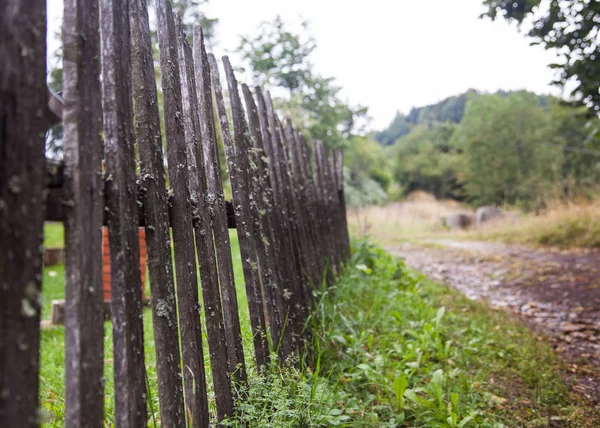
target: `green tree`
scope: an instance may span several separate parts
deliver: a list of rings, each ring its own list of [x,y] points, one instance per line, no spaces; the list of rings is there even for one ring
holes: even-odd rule
[[[410,125],[405,115],[401,114],[399,110],[391,123],[388,128],[382,131],[375,134],[374,138],[382,144],[385,145],[391,145],[395,143],[397,139],[409,133],[410,131]]]
[[[291,118],[297,126],[307,131],[307,137],[322,140],[328,147],[337,148],[345,146],[349,141],[349,137],[360,131],[367,117],[367,109],[363,107],[353,107],[340,99],[340,87],[336,85],[334,78],[321,76],[314,71],[309,57],[316,47],[316,41],[307,33],[309,25],[305,22],[301,24],[302,33],[290,32],[279,16],[272,22],[263,22],[256,31],[254,36],[241,36],[237,51],[241,56],[255,83],[271,90],[275,105],[283,114]]]
[[[304,33],[300,34],[295,34],[287,30],[279,14],[272,23],[264,22],[252,36],[241,36],[239,45],[236,51],[241,53],[242,58],[247,64],[256,85],[268,87],[280,87],[289,91],[291,97],[297,90],[302,90],[308,85],[312,70],[312,66],[308,59],[316,47],[315,40],[309,36],[304,36],[309,25],[306,21],[301,23],[301,27]]]
[[[418,125],[407,135],[400,138],[396,143],[395,148],[396,152],[394,170],[394,177],[407,194],[416,190],[423,190],[431,193],[440,198],[446,198],[463,199],[463,194],[461,186],[458,182],[458,170],[460,166],[460,154],[451,141],[457,125],[447,121],[447,123],[423,124]]]
[[[540,106],[539,99],[534,93],[518,92],[504,97],[498,94],[481,96],[468,102],[463,120],[453,137],[453,142],[463,153],[461,173],[459,177],[470,200],[477,204],[518,203],[528,207],[543,203],[560,177],[563,160],[563,151],[557,138],[556,130],[548,107]]]
[[[600,180],[600,120],[596,117],[589,118],[586,114],[587,109],[582,107],[577,109],[568,108],[555,101],[550,106],[551,121],[555,132],[554,143],[562,149],[562,157],[563,161],[559,180],[556,184],[555,194],[557,198],[570,198],[574,196],[591,196],[599,190]]]
[[[483,15],[495,19],[499,17],[522,24],[527,18],[535,16],[535,22],[527,35],[533,39],[533,44],[539,44],[548,49],[555,50],[561,59],[551,66],[559,71],[559,76],[554,83],[560,86],[571,80],[578,82],[572,94],[580,103],[584,103],[597,113],[600,113],[600,54],[599,50],[600,40],[598,28],[600,20],[600,2],[596,0],[550,0],[548,11],[544,11],[542,0],[483,0],[488,11]],[[541,11],[544,13],[538,17],[536,13]]]
[[[392,180],[392,165],[386,149],[375,141],[363,136],[352,136],[345,149],[344,170],[346,201],[349,206],[360,206],[386,203]]]

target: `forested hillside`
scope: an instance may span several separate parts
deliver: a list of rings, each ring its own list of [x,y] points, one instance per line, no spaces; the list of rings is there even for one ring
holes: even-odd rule
[[[576,108],[566,105],[558,98],[537,95],[526,91],[486,94],[471,90],[463,94],[448,98],[436,104],[412,109],[406,117],[398,113],[388,128],[375,134],[374,138],[386,147],[393,177],[404,195],[418,189],[428,191],[440,198],[452,198],[479,204],[518,204],[526,208],[537,208],[550,199],[587,195],[596,191],[600,176],[600,121],[584,107]]]

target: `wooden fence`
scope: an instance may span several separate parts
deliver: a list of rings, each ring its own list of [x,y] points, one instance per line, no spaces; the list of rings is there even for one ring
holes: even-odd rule
[[[145,226],[161,422],[163,427],[205,427],[214,422],[209,412],[201,330],[206,329],[218,421],[233,413],[238,389],[247,382],[228,228],[235,225],[239,240],[252,331],[255,363],[260,370],[268,364],[270,352],[276,352],[282,361],[299,351],[315,287],[337,270],[350,253],[342,184],[342,155],[328,150],[319,142],[310,142],[288,121],[280,121],[268,92],[238,84],[229,60],[223,57],[228,102],[215,57],[206,52],[201,28],[195,29],[191,47],[167,0],[156,0],[167,163],[166,171],[146,0],[66,0],[63,28],[64,58],[64,171],[47,186],[43,136],[48,125],[46,78],[46,6],[43,0],[6,0],[0,8],[0,426],[38,426],[40,314],[43,221],[49,218],[65,221],[66,264],[65,350],[66,354],[66,427],[103,427],[104,357],[101,228],[106,223],[110,234],[111,299],[114,363],[115,426],[122,427],[147,426],[147,398],[143,340],[138,225]],[[232,203],[225,202],[216,134],[222,137],[233,196]],[[201,327],[201,304],[207,325]],[[228,218],[228,206],[232,208],[234,219]]]

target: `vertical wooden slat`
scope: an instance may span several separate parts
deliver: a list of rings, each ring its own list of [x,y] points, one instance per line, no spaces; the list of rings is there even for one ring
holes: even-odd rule
[[[201,129],[192,54],[191,48],[179,23],[178,33],[179,37],[179,62],[182,81],[182,90],[183,108],[188,160],[188,175],[189,185],[192,196],[195,235],[202,286],[212,375],[219,416],[220,420],[226,415],[230,414],[233,401],[232,387],[227,362],[227,349],[223,318],[223,313],[219,289],[218,272],[216,263],[215,248],[210,216],[205,201],[205,196],[208,192],[207,181],[203,152],[201,146]]]
[[[281,184],[278,178],[275,161],[273,155],[273,133],[269,119],[267,105],[260,87],[255,87],[258,106],[258,112],[263,145],[266,156],[272,194],[271,218],[273,261],[276,268],[277,292],[281,299],[281,309],[282,329],[280,341],[280,355],[284,360],[292,351],[292,337],[286,324],[289,316],[289,304],[284,297],[284,291],[289,284],[293,275],[289,269],[289,262],[291,258],[289,254],[289,246],[290,242],[288,238],[289,232],[286,221],[287,211],[281,199]]]
[[[280,349],[280,356],[284,356],[289,352],[282,347],[285,308],[281,286],[282,280],[278,267],[275,250],[274,221],[273,213],[274,208],[273,192],[268,164],[269,162],[264,147],[258,109],[248,85],[243,84],[242,89],[249,121],[252,146],[250,150],[251,157],[250,161],[254,163],[256,169],[252,182],[254,186],[253,191],[256,211],[255,218],[258,222],[255,232],[257,247],[259,251],[259,266],[265,294],[267,298],[266,304],[272,341],[276,350]]]
[[[281,170],[283,194],[283,198],[288,214],[288,225],[290,232],[290,243],[292,258],[292,267],[294,274],[294,286],[290,297],[291,305],[294,311],[294,316],[291,324],[297,348],[299,345],[299,339],[304,320],[305,313],[305,305],[304,280],[297,221],[296,203],[294,203],[293,188],[291,177],[289,155],[287,148],[287,143],[281,122],[276,114],[274,116],[276,133],[275,144],[274,156],[276,161],[280,166]]]
[[[64,45],[63,104],[65,175],[66,198],[71,202],[66,205],[65,238],[65,254],[66,299],[65,318],[66,405],[65,424],[69,427],[102,427],[104,415],[103,399],[104,357],[104,329],[102,275],[102,223],[104,207],[103,195],[101,125],[101,110],[99,12],[97,3],[77,0],[66,0],[64,7],[63,40]]]
[[[269,150],[271,154],[277,180],[278,208],[281,212],[283,217],[283,229],[285,234],[282,238],[282,243],[285,249],[286,259],[281,261],[287,268],[288,276],[283,290],[285,299],[288,305],[288,331],[293,348],[297,349],[299,345],[297,338],[300,323],[298,298],[300,287],[301,276],[295,243],[295,237],[293,223],[293,207],[290,203],[289,197],[290,189],[287,162],[282,152],[282,135],[279,125],[279,121],[273,107],[273,103],[267,91],[265,97],[269,125],[272,131]]]
[[[206,384],[204,372],[197,275],[192,220],[192,210],[188,185],[187,156],[181,95],[181,85],[177,44],[177,35],[171,6],[168,0],[159,0],[156,4],[160,58],[167,151],[169,181],[173,191],[171,225],[172,229],[175,263],[177,302],[181,337],[185,399],[189,423],[202,423],[201,418],[205,418],[203,411],[207,409]]]
[[[338,192],[338,196],[340,204],[342,215],[342,230],[344,245],[344,258],[347,259],[350,257],[350,242],[348,226],[347,219],[347,212],[345,198],[344,188],[343,165],[343,153],[340,149],[336,153],[336,167]]]
[[[328,153],[328,171],[330,178],[331,207],[333,215],[333,228],[332,232],[335,240],[336,248],[337,269],[339,273],[343,259],[344,247],[344,238],[342,234],[342,227],[343,223],[341,207],[339,200],[337,178],[335,152],[330,150]]]
[[[313,287],[319,287],[323,274],[325,256],[323,251],[324,247],[321,236],[319,233],[319,217],[317,213],[316,200],[317,191],[314,180],[314,172],[309,151],[309,147],[305,138],[299,134],[299,143],[298,145],[304,168],[306,207],[308,213],[309,227],[309,231],[313,243],[315,270],[313,273]]]
[[[316,270],[314,256],[315,252],[308,227],[308,221],[309,215],[307,209],[307,203],[305,195],[306,184],[305,181],[305,170],[299,145],[300,143],[297,132],[293,127],[290,119],[286,119],[286,132],[289,148],[292,176],[295,191],[294,198],[296,202],[297,219],[301,249],[301,255],[303,263],[303,282],[308,285],[307,280],[310,281]]]
[[[136,427],[145,426],[147,421],[146,406],[146,392],[143,337],[141,287],[139,261],[139,247],[137,197],[137,187],[135,181],[135,157],[132,122],[131,55],[128,4],[120,1],[100,0],[100,18],[102,42],[102,73],[104,140],[106,169],[106,183],[109,237],[111,260],[111,308],[112,314],[115,390],[115,426],[120,427]]]
[[[208,192],[205,196],[205,203],[209,211],[213,228],[219,273],[219,279],[224,319],[225,333],[228,354],[227,363],[231,376],[231,380],[242,385],[247,383],[247,377],[244,359],[236,293],[233,271],[233,267],[229,234],[219,159],[212,99],[210,66],[205,48],[203,35],[200,28],[196,26],[194,36],[194,57],[197,91],[200,103],[200,122],[208,188]],[[224,399],[222,410],[217,410],[222,414],[229,414],[233,410],[227,408],[227,403]]]
[[[183,426],[185,422],[178,325],[170,239],[170,231],[165,174],[163,164],[163,152],[157,94],[148,16],[147,0],[131,0],[130,5],[130,15],[132,42],[132,64],[133,92],[135,111],[135,128],[140,157],[140,186],[142,190],[150,279],[153,324],[155,347],[157,356],[156,365],[161,423],[165,426],[176,427]]]
[[[209,421],[207,388],[203,357],[203,348],[199,317],[200,308],[197,279],[197,274],[187,294],[185,304],[189,306],[189,311],[196,334],[191,340],[197,342],[188,344],[190,349],[186,350],[186,344],[183,345],[185,371],[184,376],[185,395],[188,412],[188,426],[199,427],[209,427]],[[183,116],[185,153],[178,147],[178,162],[184,159],[187,168],[184,172],[180,185],[188,188],[189,196],[185,202],[187,208],[186,219],[191,220],[192,230],[197,202],[199,184],[195,159],[191,157],[198,148],[197,137],[189,125],[191,113],[192,94],[190,92],[191,82],[186,64],[186,45],[191,52],[181,26],[181,18],[173,11],[174,38],[171,42],[176,44],[177,48],[180,77],[181,104]],[[193,232],[190,233],[188,246],[193,253],[194,247]],[[193,364],[188,366],[186,362],[186,351]],[[183,304],[179,303],[180,315]],[[190,55],[188,61],[192,61]],[[197,307],[197,313],[193,310]]]
[[[335,213],[333,209],[333,203],[334,203],[331,192],[333,186],[330,173],[328,156],[324,145],[321,141],[317,141],[316,147],[317,155],[321,177],[324,206],[324,211],[326,214],[326,227],[327,241],[329,244],[329,259],[331,263],[332,271],[336,272],[338,265],[338,261],[335,238],[333,234],[335,218]]]
[[[0,3],[0,426],[38,427],[39,352],[40,290],[41,284],[45,181],[44,138],[47,123],[44,114],[47,102],[46,77],[46,8],[44,0],[31,1],[7,0]]]
[[[227,57],[223,58],[229,89],[234,126],[235,144],[231,137],[219,74],[216,60],[213,55],[209,55],[209,61],[211,66],[212,86],[214,91],[222,137],[224,145],[233,196],[233,201],[241,255],[252,330],[255,355],[257,365],[260,369],[268,363],[269,355],[265,324],[263,303],[259,281],[258,262],[257,252],[254,240],[253,223],[250,210],[250,187],[248,173],[249,168],[243,124],[243,113],[236,82]]]
[[[329,223],[327,205],[327,199],[325,189],[325,183],[320,153],[321,142],[315,140],[312,145],[312,159],[314,174],[316,197],[317,202],[316,207],[317,213],[318,211],[320,233],[323,238],[323,251],[322,255],[326,268],[323,273],[328,282],[331,281],[331,269],[332,265],[331,252],[331,243],[328,237]]]
[[[298,314],[296,329],[296,333],[299,338],[308,315],[309,295],[307,288],[306,273],[306,257],[304,250],[303,230],[301,228],[301,212],[298,200],[296,194],[295,180],[289,142],[287,138],[282,124],[277,116],[275,116],[279,135],[277,153],[284,168],[284,185],[291,225],[293,250],[295,255],[297,274],[297,289],[294,298]]]

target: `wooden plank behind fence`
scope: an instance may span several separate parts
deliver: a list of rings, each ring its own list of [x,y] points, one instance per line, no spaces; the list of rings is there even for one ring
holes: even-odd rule
[[[210,67],[205,49],[203,36],[201,29],[196,27],[194,37],[194,57],[197,92],[199,99],[201,133],[208,191],[205,197],[205,202],[210,214],[214,237],[217,258],[227,350],[227,366],[232,382],[242,385],[247,384],[247,378],[243,350],[236,292],[233,271],[233,264],[224,201],[223,186],[221,178],[212,97]],[[220,419],[233,411],[233,402],[230,391],[224,388],[215,391],[217,402],[217,410]],[[223,363],[215,360],[214,364]],[[217,354],[218,359],[223,357]]]
[[[180,72],[179,74],[178,41],[171,4],[167,0],[158,0],[156,4],[163,98],[169,179],[173,194],[173,215],[171,221],[175,262],[177,301],[181,336],[185,399],[188,415],[188,425],[193,422],[193,426],[208,425],[208,412],[205,374],[204,370],[200,316],[200,307],[198,301],[198,288],[192,220],[192,210],[188,185],[187,154],[182,109]]]
[[[102,42],[102,70],[104,141],[106,169],[106,183],[109,237],[111,260],[111,310],[112,314],[115,392],[115,425],[122,427],[136,427],[145,426],[147,422],[146,401],[146,375],[144,359],[141,289],[139,262],[139,248],[137,200],[137,187],[135,181],[135,156],[132,123],[132,99],[130,59],[131,60],[128,5],[120,1],[100,0],[100,18]]]
[[[104,326],[102,276],[102,223],[104,208],[102,165],[101,120],[99,9],[97,4],[79,0],[66,0],[63,27],[64,58],[63,89],[64,156],[65,160],[65,198],[71,202],[65,205],[66,214],[65,229],[65,291],[66,297],[65,320],[65,348],[66,374],[65,424],[69,427],[102,427],[104,415]]]
[[[253,337],[255,359],[258,367],[262,368],[268,363],[269,351],[266,335],[263,302],[258,273],[258,261],[256,247],[253,238],[253,220],[250,213],[249,186],[247,173],[248,169],[248,163],[247,154],[244,149],[244,134],[240,123],[242,111],[236,84],[232,86],[230,71],[224,56],[224,61],[231,100],[231,111],[234,122],[235,146],[231,136],[223,94],[216,60],[213,55],[208,55],[211,68],[212,85],[215,97],[220,126],[227,162],[233,197],[233,202],[241,254],[250,319]]]
[[[133,92],[135,111],[135,128],[140,158],[140,184],[143,202],[150,280],[153,327],[156,355],[156,365],[160,413],[163,426],[178,427],[183,426],[185,422],[179,339],[178,322],[175,301],[175,288],[171,255],[170,231],[168,211],[168,201],[163,163],[164,156],[163,152],[157,94],[146,0],[132,0],[130,4],[132,45],[132,64]]]
[[[44,135],[48,125],[42,111],[47,102],[46,77],[46,6],[44,1],[37,0],[29,2],[7,0],[0,3],[0,426],[38,427],[39,352],[40,290],[41,285],[45,179],[44,156]]]

